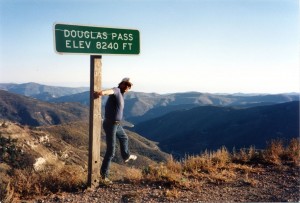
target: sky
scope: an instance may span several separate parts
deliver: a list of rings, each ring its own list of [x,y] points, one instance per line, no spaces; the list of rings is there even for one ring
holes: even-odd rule
[[[84,86],[88,88],[90,81],[90,56],[86,54],[57,54],[54,50],[54,36],[53,28],[55,23],[62,23],[104,27],[136,29],[140,31],[140,55],[102,55],[102,88],[114,87],[125,77],[129,77],[133,84],[132,90],[140,92],[172,93],[192,91],[214,93],[267,93],[274,94],[300,91],[299,35],[300,31],[299,0],[0,0],[0,83],[20,83],[35,82],[48,85],[76,87]]]

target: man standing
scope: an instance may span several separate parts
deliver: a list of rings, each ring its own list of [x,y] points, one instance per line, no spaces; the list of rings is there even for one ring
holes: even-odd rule
[[[124,101],[124,93],[128,92],[132,85],[129,78],[125,78],[119,83],[118,87],[113,87],[115,88],[99,91],[94,91],[94,98],[98,98],[100,96],[105,96],[105,95],[109,96],[105,106],[105,116],[103,124],[103,127],[106,134],[106,143],[107,147],[100,171],[102,179],[107,183],[112,183],[108,178],[110,165],[111,161],[115,154],[115,150],[116,138],[119,139],[121,155],[124,161],[127,162],[130,160],[136,160],[137,156],[130,153],[128,147],[128,137],[120,123],[123,117]]]

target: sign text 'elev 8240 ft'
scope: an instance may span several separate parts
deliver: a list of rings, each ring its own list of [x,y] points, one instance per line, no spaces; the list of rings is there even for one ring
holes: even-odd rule
[[[54,27],[55,48],[56,52],[61,53],[71,53],[94,54],[140,54],[140,34],[138,30],[128,29],[113,28],[95,27],[80,25],[59,24],[55,24]]]

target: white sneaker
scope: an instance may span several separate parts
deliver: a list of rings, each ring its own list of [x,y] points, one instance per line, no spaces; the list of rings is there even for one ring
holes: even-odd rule
[[[108,178],[106,177],[102,179],[102,182],[105,184],[113,184],[113,182]]]
[[[128,159],[125,160],[125,162],[127,162],[131,160],[136,160],[137,158],[137,156],[135,155],[130,155]]]

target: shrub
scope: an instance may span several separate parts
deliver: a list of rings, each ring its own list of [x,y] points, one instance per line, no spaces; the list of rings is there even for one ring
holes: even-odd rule
[[[168,187],[178,186],[178,187],[182,186],[186,187],[188,183],[187,182],[186,180],[180,172],[175,172],[169,169],[167,165],[163,163],[159,164],[153,165],[150,165],[143,170],[143,180],[145,181],[152,182],[156,183],[161,184]]]
[[[15,194],[19,194],[20,197],[25,198],[32,197],[38,195],[44,195],[61,191],[74,192],[85,188],[87,180],[86,181],[87,175],[80,167],[68,165],[60,168],[48,167],[48,170],[43,171],[39,172],[35,172],[31,169],[16,169],[12,171],[12,175],[14,178],[12,182],[12,186],[14,189]]]
[[[172,156],[167,160],[166,167],[173,172],[180,173],[182,172],[182,164],[178,161],[176,161]]]
[[[17,144],[17,139],[8,138],[2,137],[0,134],[0,161],[6,163],[11,166],[15,168],[23,168],[32,167],[33,163],[35,162],[35,158],[33,153],[24,152],[21,147],[20,148]]]
[[[231,156],[226,147],[223,146],[222,148],[217,150],[217,151],[210,154],[210,158],[214,164],[216,164],[220,166],[218,167],[222,167],[224,166],[230,162],[231,162]]]
[[[194,173],[204,172],[208,173],[214,171],[218,168],[223,167],[229,163],[231,162],[231,156],[227,149],[223,147],[215,152],[210,152],[206,151],[202,154],[197,156],[191,156],[184,160],[183,164],[184,166],[184,170],[191,173],[196,174]]]
[[[0,155],[1,161],[5,162],[6,163],[15,167],[18,167],[21,153],[21,149],[16,146],[17,140],[17,139],[6,138],[1,136],[0,137]]]
[[[198,156],[190,156],[183,160],[184,171],[193,175],[197,175],[200,172],[205,172],[207,173],[213,169],[213,164],[210,158],[210,154],[206,151],[204,153]]]
[[[124,179],[131,182],[139,182],[142,178],[142,174],[141,170],[133,168],[128,168],[123,171]]]
[[[84,189],[86,187],[87,177],[87,173],[80,167],[73,165],[66,165],[61,168],[57,168],[51,169],[51,167],[49,171],[45,171],[40,173],[42,182],[43,184],[43,188],[45,188],[50,191],[53,192],[63,191],[72,192]]]
[[[282,140],[273,140],[269,143],[268,144],[266,149],[263,153],[263,157],[265,162],[271,164],[277,165],[281,165],[281,157],[282,157],[284,153],[284,149],[283,142]]]
[[[300,162],[300,143],[299,139],[293,138],[290,142],[286,149],[285,150],[284,158],[288,161],[290,161],[293,165],[298,166],[299,166]]]
[[[255,149],[254,145],[253,147],[252,145],[251,147],[247,149],[248,148],[241,148],[237,153],[234,149],[232,157],[232,161],[238,163],[242,163],[246,164],[251,163],[257,163],[262,161],[263,159],[260,151]]]

